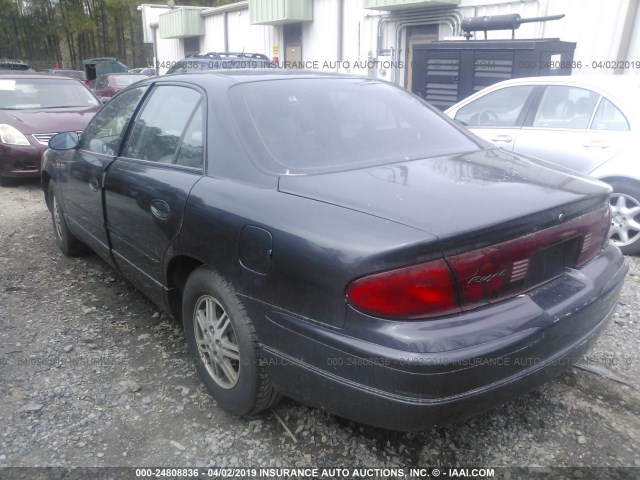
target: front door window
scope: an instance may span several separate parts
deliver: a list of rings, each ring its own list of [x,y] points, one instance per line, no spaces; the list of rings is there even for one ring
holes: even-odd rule
[[[85,150],[95,153],[116,156],[128,124],[138,103],[145,91],[147,87],[138,87],[124,92],[116,97],[107,104],[103,108],[86,128],[82,135],[79,148]]]

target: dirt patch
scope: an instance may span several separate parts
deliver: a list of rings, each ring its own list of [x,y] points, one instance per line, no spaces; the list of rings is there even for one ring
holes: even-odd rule
[[[581,363],[606,368],[596,373],[575,368],[546,386],[487,413],[458,424],[418,434],[390,432],[355,424],[285,399],[271,411],[250,419],[237,419],[220,410],[204,390],[189,361],[182,330],[95,255],[67,259],[56,249],[50,219],[38,183],[24,183],[0,190],[0,422],[0,466],[304,466],[388,467],[443,466],[557,466],[572,467],[640,467],[640,261],[631,257],[631,274],[625,285],[616,316],[597,345]],[[277,416],[286,424],[296,440],[284,429]]]

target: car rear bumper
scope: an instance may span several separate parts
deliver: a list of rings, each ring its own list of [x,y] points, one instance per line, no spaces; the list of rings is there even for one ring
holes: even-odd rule
[[[0,176],[21,178],[30,177],[39,177],[40,173],[42,156],[47,147],[43,145],[2,145],[0,147]]]
[[[580,270],[569,270],[560,277],[524,295],[475,311],[439,320],[408,322],[383,321],[362,315],[349,309],[344,329],[331,329],[276,311],[267,311],[248,300],[247,305],[251,316],[257,314],[253,309],[261,309],[265,323],[257,322],[258,333],[263,343],[264,363],[275,386],[288,396],[358,422],[398,430],[415,431],[478,414],[539,386],[567,369],[588,350],[607,324],[615,308],[628,268],[627,262],[616,247],[609,245],[602,254]]]

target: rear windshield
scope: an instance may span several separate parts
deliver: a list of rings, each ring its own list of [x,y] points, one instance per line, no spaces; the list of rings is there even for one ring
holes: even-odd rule
[[[231,88],[231,97],[237,122],[247,141],[247,145],[254,160],[271,173],[307,173],[389,163],[475,150],[479,147],[471,138],[450,124],[418,99],[401,88],[370,79],[332,78],[286,79],[244,83]]]
[[[29,109],[73,107],[88,107],[100,105],[100,103],[83,84],[76,80],[55,78],[38,79],[29,78],[21,79],[6,79],[0,78],[0,109],[12,109],[16,110]]]

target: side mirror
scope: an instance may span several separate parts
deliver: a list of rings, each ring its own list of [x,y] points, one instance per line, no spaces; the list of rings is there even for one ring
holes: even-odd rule
[[[49,148],[56,150],[68,150],[76,148],[79,142],[79,137],[77,132],[72,131],[70,132],[65,132],[54,135],[49,141],[48,144]]]
[[[103,105],[107,103],[111,100],[111,97],[100,97],[100,100]]]

